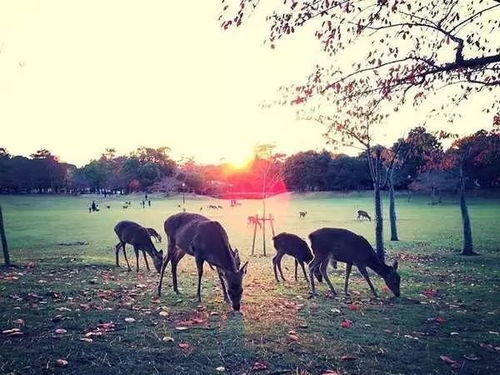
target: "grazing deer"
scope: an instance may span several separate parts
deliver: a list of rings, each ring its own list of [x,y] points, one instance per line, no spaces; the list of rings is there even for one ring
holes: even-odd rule
[[[156,238],[154,239],[158,242],[161,242],[162,239],[159,233],[153,228],[146,228],[149,233],[151,237]]]
[[[150,238],[151,234],[148,228],[145,228],[135,222],[129,221],[121,221],[113,228],[120,241],[115,247],[116,253],[116,265],[119,266],[119,251],[122,247],[126,263],[127,261],[128,270],[132,271],[125,251],[126,244],[130,244],[133,246],[136,257],[136,269],[139,273],[139,251],[142,251],[148,272],[150,269],[146,255],[147,252],[152,257],[154,265],[157,271],[160,273],[163,256],[163,250],[157,251]]]
[[[307,214],[307,211],[299,211],[299,218],[305,218]]]
[[[311,233],[309,236],[314,257],[313,261],[309,264],[310,276],[318,270],[319,270],[334,295],[336,294],[335,290],[327,274],[327,268],[329,261],[337,261],[346,263],[346,271],[344,292],[348,296],[348,283],[352,265],[355,265],[367,282],[373,294],[377,296],[376,292],[373,285],[370,280],[366,267],[370,268],[383,278],[386,284],[395,296],[399,297],[400,293],[400,277],[397,272],[398,262],[394,262],[393,266],[388,266],[384,262],[380,261],[372,247],[365,238],[345,229],[331,228],[322,228]],[[311,294],[316,295],[313,277],[311,276]]]
[[[221,284],[225,301],[231,301],[234,310],[239,310],[242,296],[242,280],[247,271],[248,261],[239,269],[240,261],[237,250],[232,250],[226,233],[220,223],[210,220],[202,215],[191,213],[179,213],[169,217],[165,222],[164,227],[168,240],[168,250],[162,267],[158,289],[158,295],[161,295],[162,281],[166,266],[171,261],[173,288],[175,292],[179,294],[177,283],[177,264],[187,253],[195,258],[198,274],[197,298],[201,303],[201,283],[204,262],[216,268]]]
[[[298,264],[300,264],[307,282],[309,282],[304,265],[304,263],[308,264],[313,258],[312,253],[307,243],[302,239],[296,235],[283,232],[272,238],[273,240],[274,246],[277,252],[276,256],[272,259],[274,272],[277,283],[280,281],[278,277],[277,270],[278,269],[282,279],[285,281],[281,267],[281,260],[284,255],[289,255],[295,258],[295,281],[297,281],[297,272]]]
[[[370,216],[366,211],[362,210],[358,210],[357,213],[358,214],[357,219],[360,220],[364,218],[369,219],[367,220],[371,221],[371,217]]]

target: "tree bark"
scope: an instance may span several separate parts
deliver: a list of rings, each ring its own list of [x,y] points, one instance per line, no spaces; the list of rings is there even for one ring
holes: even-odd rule
[[[7,240],[5,232],[4,224],[3,220],[2,209],[0,205],[0,235],[1,239],[5,266],[9,266],[11,265],[9,252]]]
[[[375,223],[376,245],[376,249],[378,258],[384,263],[385,257],[384,245],[383,238],[383,222],[382,205],[380,188],[381,172],[380,154],[380,150],[376,151],[374,187],[375,209]]]
[[[391,237],[391,241],[399,241],[397,227],[397,220],[395,202],[393,178],[393,173],[394,172],[390,171],[389,180],[389,205],[390,203],[389,210],[390,221]]]
[[[463,164],[461,160],[459,165],[460,187],[460,205],[461,213],[463,228],[463,239],[464,239],[462,255],[477,255],[473,248],[472,232],[471,227],[470,218],[467,205],[465,193],[465,182],[463,170]]]

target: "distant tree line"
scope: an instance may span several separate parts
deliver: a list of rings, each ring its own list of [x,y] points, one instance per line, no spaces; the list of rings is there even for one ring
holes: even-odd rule
[[[141,147],[128,155],[118,155],[114,149],[108,149],[98,158],[79,168],[74,165],[62,162],[48,150],[42,149],[27,157],[10,155],[5,148],[0,148],[0,193],[28,193],[128,193],[138,191],[159,191],[167,194],[184,190],[201,194],[241,193],[262,192],[263,185],[269,194],[287,192],[369,190],[373,188],[366,151],[356,156],[351,156],[323,151],[304,151],[288,156],[269,152],[272,148],[261,148],[245,168],[237,169],[228,164],[208,165],[197,164],[191,159],[175,161],[170,157],[170,149],[166,147],[156,148]],[[449,149],[443,150],[440,135],[428,133],[424,127],[416,127],[391,147],[373,146],[371,152],[380,152],[384,166],[392,163],[390,181],[395,190],[407,189],[428,192],[438,201],[441,191],[458,190],[458,164],[450,160],[460,160],[466,188],[496,188],[500,186],[500,136],[498,132],[481,130],[470,136],[455,140]],[[452,155],[465,155],[458,159]]]

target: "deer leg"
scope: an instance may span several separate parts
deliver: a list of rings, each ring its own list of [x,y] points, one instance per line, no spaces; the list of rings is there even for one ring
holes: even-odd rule
[[[344,291],[346,296],[347,296],[351,295],[348,293],[348,285],[350,274],[352,269],[352,265],[351,263],[347,263],[346,266],[345,284]]]
[[[169,254],[166,259],[163,263],[161,268],[160,277],[158,288],[158,295],[160,298],[161,294],[161,291],[164,274],[166,268],[170,260]]]
[[[198,302],[201,303],[201,282],[203,274],[203,269],[204,259],[200,258],[196,258],[196,263],[198,271],[198,277],[197,296]]]
[[[311,290],[310,292],[312,296],[317,295],[315,288],[314,277],[315,274],[319,266],[320,262],[317,258],[314,258],[309,264],[309,270],[310,276],[309,274]]]
[[[137,249],[134,245],[134,250],[136,258],[136,272],[139,272],[139,249]]]
[[[227,292],[226,286],[220,270],[217,267],[217,271],[219,279],[220,280],[225,302],[228,303],[230,302]]]
[[[286,281],[286,279],[284,278],[281,266],[281,261],[284,254],[281,254],[277,260],[277,266],[280,274],[283,281]]]
[[[120,267],[119,260],[119,252],[122,246],[122,244],[120,241],[115,247],[116,264],[116,266]]]
[[[337,294],[328,276],[327,268],[329,263],[329,259],[327,257],[321,264],[319,269],[322,275],[329,287],[333,295],[335,295]]]
[[[274,256],[276,257],[273,257],[272,261],[273,265],[273,269],[276,281],[277,282],[279,283],[280,281],[277,274],[277,265],[278,255]]]
[[[306,282],[309,283],[309,282],[305,268],[303,260],[302,262],[301,260],[300,264],[303,271]]]
[[[143,251],[143,255],[147,270],[150,271],[150,269],[147,258],[146,253],[147,252]]]
[[[367,282],[371,290],[375,297],[379,297],[378,296],[374,287],[369,277],[369,275],[367,271],[365,266],[357,265],[359,271],[363,276]]]
[[[126,245],[127,244],[123,243],[122,247],[124,255],[124,257],[126,261],[128,267],[128,271],[131,271],[131,269],[126,253]]]
[[[294,277],[296,282],[298,280],[297,275],[298,264],[298,260],[296,259],[295,258],[295,262]]]
[[[172,279],[173,285],[173,289],[176,294],[179,294],[178,286],[177,281],[177,262],[174,260],[173,259],[171,265]]]

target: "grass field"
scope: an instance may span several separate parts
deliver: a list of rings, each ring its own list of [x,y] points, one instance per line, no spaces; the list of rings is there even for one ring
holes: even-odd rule
[[[400,242],[391,244],[386,223],[387,254],[390,259],[399,259],[402,297],[396,299],[384,291],[382,279],[372,276],[381,298],[372,298],[367,285],[356,271],[351,278],[351,297],[328,298],[326,285],[320,285],[320,297],[308,299],[308,287],[303,279],[293,280],[291,259],[285,259],[287,282],[277,285],[274,279],[270,257],[248,257],[253,233],[246,219],[261,209],[259,201],[244,201],[241,207],[230,208],[227,202],[187,196],[186,209],[196,212],[204,205],[203,213],[225,225],[233,247],[239,248],[243,261],[250,260],[249,273],[245,279],[242,314],[234,314],[223,301],[216,274],[207,267],[204,278],[201,305],[195,301],[195,269],[193,259],[186,257],[181,263],[179,277],[181,295],[171,292],[170,271],[166,275],[163,297],[156,298],[157,273],[142,270],[139,274],[114,266],[114,248],[117,241],[112,228],[119,220],[130,219],[155,228],[163,235],[163,221],[178,210],[179,198],[153,198],[152,207],[140,208],[138,197],[98,199],[102,212],[90,214],[87,210],[92,197],[0,196],[13,260],[19,268],[0,271],[0,327],[2,331],[17,328],[23,333],[1,333],[0,338],[0,373],[33,374],[56,373],[233,374],[322,374],[331,371],[341,374],[494,374],[500,369],[500,199],[471,199],[470,207],[476,251],[482,254],[478,257],[458,256],[461,246],[461,222],[455,198],[448,198],[442,206],[429,206],[427,198],[419,197],[408,203],[405,196],[398,198]],[[305,237],[313,230],[326,226],[347,228],[365,236],[373,243],[373,224],[354,220],[358,208],[373,212],[371,195],[318,193],[302,195],[285,194],[269,199],[268,209],[276,219],[276,231],[292,232]],[[344,281],[342,264],[331,279],[340,291]],[[205,206],[210,203],[223,205],[224,209],[210,212]],[[274,253],[269,235],[267,241],[268,256]],[[124,200],[132,200],[130,209],[121,208]],[[309,212],[304,220],[298,219],[298,211]],[[262,254],[262,241],[259,236],[256,252]],[[351,321],[350,327],[344,329],[341,324],[344,319]],[[58,367],[57,359],[69,361],[66,366]]]

